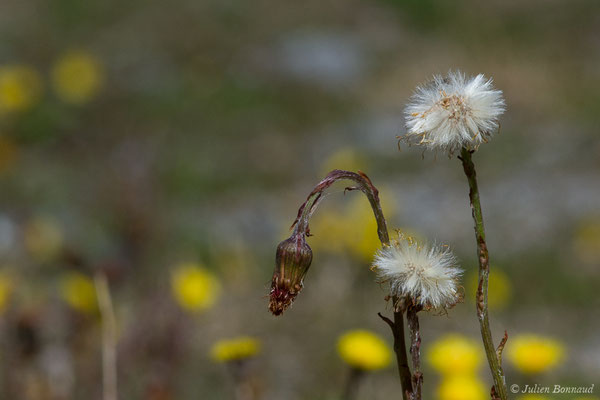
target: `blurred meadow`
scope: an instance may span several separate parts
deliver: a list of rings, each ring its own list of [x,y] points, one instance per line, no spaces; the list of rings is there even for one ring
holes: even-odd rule
[[[396,137],[404,133],[403,108],[416,85],[451,69],[492,77],[508,103],[498,135],[475,154],[492,266],[490,293],[491,328],[496,342],[508,331],[504,362],[508,385],[595,386],[595,400],[600,394],[600,139],[600,2],[592,0],[475,1],[411,0],[272,2],[217,1],[3,0],[0,5],[0,399],[102,399],[102,330],[98,283],[106,277],[115,310],[118,398],[157,400],[184,399],[340,399],[351,371],[364,370],[354,393],[357,399],[400,399],[400,388],[391,350],[391,333],[376,313],[392,314],[369,266],[378,244],[374,219],[365,197],[337,186],[330,190],[311,223],[314,259],[303,290],[291,309],[277,319],[267,312],[268,294],[277,244],[287,237],[298,208],[314,185],[333,168],[365,171],[379,189],[389,226],[450,245],[463,265],[465,301],[443,315],[421,314],[425,399],[487,400],[492,382],[484,357],[474,303],[477,261],[467,184],[458,160],[399,145]],[[574,395],[550,395],[538,398],[583,399]]]

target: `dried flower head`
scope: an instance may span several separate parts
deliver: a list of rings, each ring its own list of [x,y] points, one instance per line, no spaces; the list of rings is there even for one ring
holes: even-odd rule
[[[283,241],[278,245],[276,255],[276,264],[272,279],[270,294],[269,309],[274,315],[281,315],[292,303],[303,287],[303,279],[307,272],[312,260],[312,251],[310,247],[306,242],[304,233],[295,232],[291,237]]]
[[[414,239],[399,232],[398,238],[393,240],[391,245],[380,250],[376,254],[373,268],[377,274],[380,282],[391,282],[391,293],[396,296],[410,296],[415,304],[419,304],[425,308],[449,308],[456,304],[460,299],[457,282],[462,271],[457,265],[457,260],[448,247],[425,244],[420,244]]]
[[[405,110],[406,124],[409,132],[402,138],[408,142],[423,145],[430,149],[440,149],[451,153],[463,147],[470,149],[476,149],[481,143],[485,143],[498,128],[498,117],[505,111],[505,103],[500,90],[495,90],[491,79],[487,79],[481,74],[468,79],[462,72],[448,72],[446,77],[435,75],[432,81],[417,88]]]

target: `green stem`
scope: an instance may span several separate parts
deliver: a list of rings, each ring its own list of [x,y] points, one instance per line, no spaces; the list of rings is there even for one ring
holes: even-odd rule
[[[487,358],[494,382],[496,396],[503,400],[508,398],[505,379],[501,364],[495,350],[489,323],[488,308],[489,257],[485,236],[484,226],[479,193],[476,177],[475,167],[472,161],[472,152],[464,147],[461,152],[461,159],[465,175],[467,177],[470,190],[469,195],[475,227],[479,264],[479,281],[476,298],[477,313],[480,325],[481,334]]]

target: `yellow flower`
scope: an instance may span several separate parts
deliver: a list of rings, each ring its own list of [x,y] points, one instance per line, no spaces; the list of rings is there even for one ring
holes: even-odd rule
[[[470,375],[454,375],[444,379],[438,388],[438,396],[440,400],[484,400],[489,399],[489,390],[477,377]]]
[[[255,356],[260,352],[261,346],[260,342],[256,339],[251,337],[244,337],[246,336],[229,339],[218,340],[211,348],[211,358],[218,362],[226,362],[239,360]]]
[[[507,356],[517,369],[526,374],[534,374],[543,372],[556,366],[564,359],[564,348],[562,344],[555,340],[531,334],[517,336],[508,341],[507,348]]]
[[[196,264],[190,263],[184,263],[178,267],[172,276],[171,281],[172,290],[175,298],[180,306],[189,311],[199,311],[207,309],[214,305],[221,291],[221,286],[215,275],[206,269]]]
[[[372,262],[374,253],[382,246],[377,233],[377,222],[375,218],[369,202],[364,196],[357,196],[352,199],[347,211],[348,224],[352,227],[351,229],[352,235],[346,235],[347,245],[348,250],[358,258],[367,262]]]
[[[510,301],[512,291],[512,287],[509,278],[502,270],[492,265],[490,269],[488,293],[488,305],[490,309],[503,309]],[[474,301],[476,291],[478,287],[479,280],[478,279],[478,272],[474,272],[469,278],[468,282],[469,286],[469,289],[467,297],[472,301]]]
[[[535,394],[531,393],[529,394],[525,394],[521,396],[518,397],[517,400],[549,400],[549,397],[538,394]]]
[[[60,290],[61,296],[67,304],[76,310],[84,313],[91,314],[95,313],[98,309],[95,286],[91,278],[80,272],[68,272],[62,278],[60,284]]]
[[[0,314],[2,314],[9,302],[12,290],[12,282],[10,278],[3,273],[0,273]]]
[[[82,51],[71,51],[61,56],[54,66],[51,73],[51,77],[54,89],[60,99],[68,103],[77,104],[83,104],[91,100],[97,93],[103,84],[104,78],[104,72],[101,64],[96,57],[89,53]]]
[[[63,237],[61,229],[57,221],[53,218],[46,216],[39,216],[29,221],[24,228],[24,242],[26,248],[33,258],[39,261],[47,261],[55,257],[61,250],[63,242]]]
[[[315,251],[324,250],[339,254],[348,254],[360,260],[368,263],[372,262],[375,251],[381,247],[377,232],[377,224],[368,200],[364,196],[356,194],[342,211],[331,210],[316,214],[311,224],[311,232],[315,235],[309,239],[309,244]],[[379,195],[387,219],[393,214],[393,200],[389,197]]]
[[[0,113],[5,112],[16,112],[25,110],[30,108],[39,100],[42,90],[42,81],[38,73],[33,68],[22,65],[8,65],[0,67]]]
[[[365,370],[375,370],[384,368],[389,365],[391,358],[391,351],[387,344],[379,337],[373,333],[365,330],[354,330],[346,333],[338,339],[337,348],[339,355],[347,364],[358,369]]]
[[[450,334],[441,338],[432,344],[427,354],[427,358],[432,367],[443,375],[457,375],[474,374],[480,366],[483,359],[483,353],[479,344],[475,341],[467,337],[456,334]]]
[[[313,219],[310,227],[313,234],[308,240],[309,245],[316,251],[325,251],[338,254],[343,254],[346,249],[346,239],[347,233],[351,227],[344,215],[332,209],[330,212],[317,213]]]
[[[325,176],[334,169],[346,170],[356,172],[359,170],[365,171],[367,164],[365,158],[357,150],[350,147],[346,147],[338,150],[328,156],[322,164],[320,169],[321,177]]]

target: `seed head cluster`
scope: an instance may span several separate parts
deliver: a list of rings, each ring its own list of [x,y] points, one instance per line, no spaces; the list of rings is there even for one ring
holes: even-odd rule
[[[393,240],[391,245],[380,250],[376,254],[373,266],[380,282],[390,282],[391,294],[395,296],[409,296],[415,303],[427,308],[449,308],[455,305],[461,298],[458,288],[458,279],[463,271],[458,267],[456,258],[448,247],[418,243],[415,239],[399,233],[398,238]]]
[[[448,72],[446,77],[436,75],[430,83],[417,87],[405,110],[405,116],[408,133],[401,138],[411,144],[424,145],[427,149],[447,151],[451,154],[460,148],[475,149],[482,143],[486,143],[498,129],[498,119],[505,109],[505,103],[500,90],[495,90],[492,84],[492,80],[486,78],[481,74],[468,79],[462,72]]]

